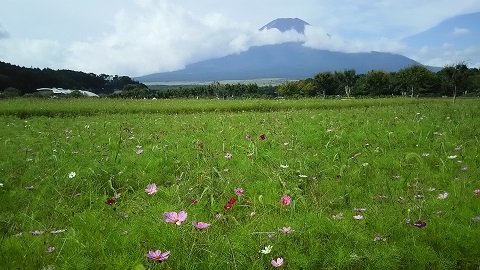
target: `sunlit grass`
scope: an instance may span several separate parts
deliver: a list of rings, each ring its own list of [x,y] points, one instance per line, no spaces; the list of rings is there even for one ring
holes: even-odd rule
[[[428,100],[400,99],[366,100],[225,101],[219,100],[20,100],[1,104],[0,163],[1,232],[0,259],[6,269],[130,269],[134,268],[187,269],[256,269],[273,268],[270,261],[280,257],[284,259],[283,267],[293,269],[332,269],[479,268],[477,245],[480,223],[471,219],[480,215],[480,198],[473,191],[480,188],[478,163],[480,104],[479,100]],[[188,212],[188,218],[179,226],[162,220],[163,212]],[[148,250],[170,251],[169,258],[161,263],[143,256]],[[200,230],[192,227],[192,220],[210,223],[210,227]],[[149,196],[144,190],[153,182],[159,191]],[[290,205],[282,205],[280,199],[285,193],[291,197]],[[230,209],[223,208],[232,197],[237,200]],[[417,228],[412,224],[418,221],[426,222],[426,227]],[[259,251],[272,245],[272,252],[264,255]],[[118,193],[122,193],[111,206],[107,202]],[[292,233],[279,232],[282,227],[291,227]],[[235,195],[235,188],[244,189],[242,196]],[[44,231],[39,235],[31,235],[34,230]],[[66,232],[50,233],[62,229]]]

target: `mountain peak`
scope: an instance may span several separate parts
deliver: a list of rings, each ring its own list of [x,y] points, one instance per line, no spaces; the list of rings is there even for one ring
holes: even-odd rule
[[[291,30],[293,30],[299,33],[304,34],[305,26],[310,24],[298,18],[277,18],[259,29],[259,31],[272,29],[273,28],[277,29],[281,32],[285,32]]]

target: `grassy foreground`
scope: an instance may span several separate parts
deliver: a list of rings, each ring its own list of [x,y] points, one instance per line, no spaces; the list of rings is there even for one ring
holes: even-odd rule
[[[421,100],[399,99],[331,101],[319,100],[271,101],[261,100],[237,101],[168,100],[20,100],[0,101],[0,260],[2,269],[272,269],[272,260],[283,259],[280,269],[477,269],[480,265],[479,233],[480,229],[480,155],[480,100]],[[156,261],[144,255],[155,250],[170,251],[168,258]],[[172,222],[164,213],[185,211],[188,216]],[[191,222],[205,222],[211,226],[201,229],[194,227]]]

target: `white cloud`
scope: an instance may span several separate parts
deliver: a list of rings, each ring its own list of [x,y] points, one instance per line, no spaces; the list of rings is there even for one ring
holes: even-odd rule
[[[469,29],[465,28],[463,28],[455,27],[452,33],[452,34],[457,36],[460,35],[464,35],[469,33],[470,31]]]
[[[242,47],[238,42],[246,32],[245,24],[236,24],[221,14],[211,13],[200,18],[188,10],[164,1],[156,3],[149,1],[142,1],[143,10],[139,13],[133,14],[126,11],[118,13],[115,18],[113,33],[108,34],[101,38],[90,42],[75,42],[70,49],[71,54],[68,58],[66,64],[76,69],[115,74],[124,73],[135,76],[162,71],[169,71],[181,69],[187,64],[210,58],[223,56],[236,51]]]
[[[478,63],[478,55],[480,55],[480,45],[476,46],[471,46],[467,48],[463,49],[458,49],[454,47],[449,44],[444,44],[444,46],[434,47],[428,47],[426,46],[417,51],[410,49],[407,51],[405,51],[405,55],[425,65],[440,67],[443,67],[447,65],[453,65],[464,62],[469,66],[478,67],[480,63]]]
[[[48,67],[58,69],[64,68],[63,63],[65,56],[66,48],[61,45],[58,41],[42,39],[16,39],[10,38],[3,41],[2,44],[4,55],[0,50],[0,56],[2,56],[2,60],[8,62],[18,65],[29,67],[33,67],[44,68]]]
[[[307,36],[307,40],[304,45],[304,46],[317,49],[321,49],[333,51],[347,52],[351,53],[358,52],[365,52],[376,51],[397,53],[405,49],[405,46],[399,42],[386,37],[365,39],[364,40],[356,39],[346,39],[341,36],[329,33],[324,29],[317,27],[307,26],[305,29],[305,35]]]

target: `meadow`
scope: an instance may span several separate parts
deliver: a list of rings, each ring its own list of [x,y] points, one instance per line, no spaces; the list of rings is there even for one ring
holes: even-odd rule
[[[480,269],[480,249],[478,245],[480,233],[480,99],[420,99],[393,98],[360,100],[154,100],[68,99],[50,100],[18,99],[0,102],[0,269],[213,269],[419,269]]]

